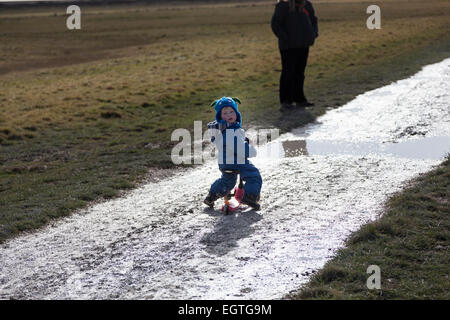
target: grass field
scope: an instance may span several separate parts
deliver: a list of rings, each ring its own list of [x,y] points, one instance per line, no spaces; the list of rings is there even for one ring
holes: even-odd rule
[[[92,202],[117,196],[123,190],[130,189],[150,176],[153,168],[172,168],[170,133],[177,128],[193,129],[193,120],[210,121],[214,116],[209,104],[215,98],[227,95],[241,97],[244,127],[276,127],[287,130],[312,121],[327,110],[343,104],[358,94],[415,73],[423,65],[439,61],[447,57],[450,47],[450,1],[379,1],[382,12],[382,30],[367,30],[366,25],[368,3],[355,1],[314,1],[319,21],[319,37],[310,52],[306,83],[306,95],[317,104],[314,109],[283,114],[278,110],[278,81],[281,67],[277,43],[269,24],[275,2],[204,5],[152,6],[134,5],[82,7],[82,30],[67,31],[65,8],[4,9],[0,13],[0,167],[0,242],[25,230],[33,230]]]

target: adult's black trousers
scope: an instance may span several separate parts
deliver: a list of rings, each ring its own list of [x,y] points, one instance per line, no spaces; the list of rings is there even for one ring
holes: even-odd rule
[[[280,80],[280,86],[279,91],[280,103],[305,102],[306,98],[304,94],[304,86],[305,72],[309,51],[309,47],[304,48],[292,48],[281,50],[280,49],[282,65],[282,70]]]

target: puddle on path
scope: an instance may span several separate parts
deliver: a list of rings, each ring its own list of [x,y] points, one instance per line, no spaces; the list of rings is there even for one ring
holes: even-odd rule
[[[426,137],[393,143],[363,142],[351,142],[327,140],[315,140],[303,139],[293,140],[275,141],[264,147],[259,149],[259,155],[268,158],[277,158],[320,155],[341,155],[364,156],[386,156],[409,159],[438,160],[443,158],[450,150],[450,137],[446,136],[438,136],[436,137]]]

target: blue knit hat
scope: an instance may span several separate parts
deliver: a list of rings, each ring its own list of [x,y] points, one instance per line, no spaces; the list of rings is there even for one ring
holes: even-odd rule
[[[235,121],[241,125],[241,115],[239,111],[238,106],[241,102],[238,98],[234,97],[233,98],[229,97],[223,97],[215,101],[210,105],[215,107],[216,113],[216,118],[217,122],[224,122],[226,121],[221,119],[221,112],[224,107],[229,107],[233,108],[237,116]]]

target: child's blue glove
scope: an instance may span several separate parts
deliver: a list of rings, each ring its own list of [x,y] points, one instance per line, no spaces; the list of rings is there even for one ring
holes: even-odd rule
[[[226,129],[227,127],[227,123],[219,122],[215,120],[215,121],[208,123],[208,126],[207,124],[208,129],[216,129],[222,131]]]
[[[216,137],[215,136],[217,132],[218,129],[220,133],[221,132],[226,129],[226,124],[219,122],[215,121],[208,123],[207,128],[208,126],[209,133],[211,137],[211,142],[214,142]]]

